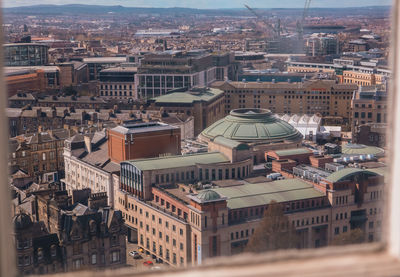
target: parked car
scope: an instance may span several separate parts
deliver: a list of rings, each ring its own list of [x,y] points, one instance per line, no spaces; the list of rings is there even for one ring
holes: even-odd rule
[[[151,261],[146,261],[142,263],[146,266],[153,266],[153,262]]]
[[[131,251],[130,253],[129,251],[129,255],[135,259],[140,259],[141,258],[141,254],[140,256],[139,252],[135,251]]]

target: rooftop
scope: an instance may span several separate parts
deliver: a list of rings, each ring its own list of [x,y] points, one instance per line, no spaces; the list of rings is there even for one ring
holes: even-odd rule
[[[225,200],[226,198],[221,197],[221,195],[215,191],[213,190],[203,190],[205,191],[201,191],[196,195],[189,195],[188,197],[193,200],[199,203],[206,203],[216,201]]]
[[[212,100],[224,93],[222,90],[213,88],[200,88],[198,89],[193,89],[188,91],[180,92],[174,92],[157,97],[152,100],[157,104],[160,103],[182,103],[191,104],[195,102],[199,102],[203,101],[207,102]]]
[[[343,169],[335,172],[325,178],[328,181],[333,183],[347,180],[355,175],[362,174],[371,175],[369,176],[384,175],[376,172],[371,170],[367,170],[356,168],[345,168]]]
[[[377,147],[372,146],[368,146],[361,144],[355,144],[349,143],[343,146],[342,147],[342,153],[346,155],[381,155],[384,153],[384,149]]]
[[[279,156],[283,156],[281,157],[287,156],[303,154],[311,154],[312,152],[312,151],[306,148],[293,148],[295,149],[279,150],[274,152]]]
[[[229,209],[238,209],[255,206],[260,206],[269,204],[273,200],[277,202],[285,202],[312,198],[316,198],[326,196],[321,192],[317,191],[313,186],[299,179],[286,179],[271,182],[251,184],[213,189],[217,193],[228,198],[227,205]]]
[[[229,159],[222,154],[218,152],[211,152],[207,153],[199,153],[188,155],[161,157],[156,158],[142,159],[127,161],[126,162],[131,164],[140,170],[155,170],[175,168],[193,166],[197,164],[211,164],[224,163],[229,162]]]
[[[5,47],[22,46],[41,46],[49,48],[49,46],[45,44],[39,43],[10,43],[2,45]]]
[[[136,73],[137,71],[137,67],[114,67],[110,68],[107,68],[100,71],[103,72],[126,72],[130,73],[128,72]]]
[[[249,149],[249,146],[247,144],[238,142],[238,141],[233,140],[226,138],[222,136],[217,136],[213,141],[218,144],[231,148],[235,148],[239,150],[245,150]]]
[[[314,81],[296,82],[278,82],[274,83],[270,82],[245,82],[235,81],[223,82],[221,81],[213,83],[213,87],[218,87],[226,84],[234,88],[239,89],[282,89],[305,90],[312,90],[316,87],[321,88],[326,88],[329,92],[331,88],[336,89],[346,89],[357,90],[357,84],[337,84],[335,80],[312,80]]]
[[[124,134],[136,134],[150,132],[155,132],[159,131],[168,130],[178,129],[180,128],[176,127],[163,123],[159,122],[150,122],[148,123],[128,124],[123,124],[125,125],[114,127],[116,128],[111,129],[112,131]]]
[[[87,57],[89,58],[84,58],[83,61],[85,63],[122,63],[127,61],[127,58],[125,57]]]
[[[271,111],[263,109],[238,109],[230,111],[230,115],[214,123],[203,131],[200,136],[211,140],[219,136],[232,140],[249,143],[254,142],[272,143],[277,142],[282,142],[286,140],[291,141],[299,141],[302,139],[302,135],[292,126],[288,123],[273,116]]]

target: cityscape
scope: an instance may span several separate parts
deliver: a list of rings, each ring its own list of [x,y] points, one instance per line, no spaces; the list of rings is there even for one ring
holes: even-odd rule
[[[9,147],[8,167],[17,269],[21,275],[127,268],[133,271],[187,268],[202,265],[216,257],[265,252],[281,249],[309,249],[358,243],[380,242],[383,236],[384,202],[390,162],[387,157],[388,95],[392,76],[389,59],[391,31],[391,6],[361,4],[348,6],[323,7],[320,1],[305,0],[299,5],[281,6],[247,3],[210,7],[128,7],[116,2],[112,6],[71,4],[53,5],[43,1],[42,5],[24,6],[3,6],[4,76],[7,89],[8,106],[5,112],[8,121]]]

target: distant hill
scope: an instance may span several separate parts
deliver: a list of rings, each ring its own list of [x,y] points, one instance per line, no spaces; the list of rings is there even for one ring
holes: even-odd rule
[[[9,8],[3,8],[3,12],[6,14],[25,14],[29,15],[42,14],[63,14],[68,15],[91,14],[106,14],[110,13],[121,14],[161,14],[165,15],[172,14],[185,14],[218,15],[251,16],[250,12],[245,9],[201,9],[181,8],[177,7],[173,8],[150,8],[128,7],[117,5],[113,6],[91,5],[70,4],[68,5],[41,5],[25,6]],[[310,15],[317,14],[320,16],[329,15],[336,13],[344,15],[364,15],[375,14],[373,15],[387,14],[390,10],[390,6],[372,6],[368,7],[346,8],[311,8],[309,13]],[[284,15],[301,14],[302,9],[295,9],[289,8],[287,9],[282,8],[278,9],[257,9],[261,14],[276,13]]]
[[[186,8],[148,8],[130,7],[126,7],[118,5],[114,6],[88,5],[72,4],[67,5],[41,5],[25,6],[9,8],[3,8],[4,13],[33,14],[96,14],[119,13],[149,14],[174,14],[178,13],[187,14],[220,14],[224,13],[231,14],[239,13],[239,10],[223,10],[205,10]]]

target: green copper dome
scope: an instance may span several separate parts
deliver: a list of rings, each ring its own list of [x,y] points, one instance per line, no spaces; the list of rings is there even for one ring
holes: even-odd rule
[[[212,190],[207,190],[200,192],[197,196],[197,198],[201,200],[203,202],[212,201],[216,200],[221,199],[221,196],[216,192]]]
[[[254,142],[270,143],[286,141],[301,141],[302,137],[301,133],[288,123],[275,117],[270,110],[262,109],[237,109],[231,111],[229,115],[213,124],[204,130],[199,136],[212,140],[218,136],[222,136],[229,139],[247,143],[256,143]]]

